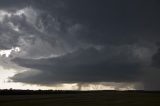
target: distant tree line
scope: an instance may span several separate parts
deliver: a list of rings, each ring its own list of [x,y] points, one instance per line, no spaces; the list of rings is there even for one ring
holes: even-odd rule
[[[93,91],[83,91],[67,90],[23,90],[7,89],[2,89],[4,90],[0,90],[0,95],[44,95],[48,94],[46,95],[53,94],[71,94],[86,93],[97,93],[101,92],[106,93],[128,93],[132,94],[137,93],[160,93],[160,91],[151,91],[137,90],[129,91],[131,90],[127,91],[123,91],[109,90]]]
[[[37,95],[41,94],[39,95],[52,94],[66,94],[79,93],[83,93],[81,91],[77,91],[67,90],[21,90],[7,89],[2,89],[4,90],[0,90],[0,95]],[[85,92],[87,92],[86,90]]]

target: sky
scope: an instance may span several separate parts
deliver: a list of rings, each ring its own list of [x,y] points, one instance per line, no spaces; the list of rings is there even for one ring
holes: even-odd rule
[[[0,89],[42,89],[65,90],[160,90],[160,29],[160,13],[159,0],[79,0],[0,0]]]

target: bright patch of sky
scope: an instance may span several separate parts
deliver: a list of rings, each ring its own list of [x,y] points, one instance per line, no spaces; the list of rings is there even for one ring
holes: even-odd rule
[[[20,52],[21,51],[19,47],[12,47],[11,49],[5,50],[0,50],[0,56],[3,56],[8,57],[14,52]]]

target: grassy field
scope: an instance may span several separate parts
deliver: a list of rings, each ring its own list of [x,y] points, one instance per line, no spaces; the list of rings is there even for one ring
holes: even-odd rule
[[[0,98],[0,106],[160,106],[160,92],[114,92],[104,91],[101,91],[97,92],[91,92],[73,93],[50,94],[32,95],[1,95]]]

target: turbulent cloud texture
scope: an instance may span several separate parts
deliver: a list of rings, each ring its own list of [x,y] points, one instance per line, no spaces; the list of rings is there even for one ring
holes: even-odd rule
[[[120,87],[119,83],[124,83],[125,87],[128,83],[133,84],[137,83],[143,86],[136,85],[135,89],[155,90],[159,90],[160,88],[158,84],[160,74],[159,69],[160,60],[159,40],[160,40],[159,33],[160,24],[159,17],[160,19],[159,10],[159,1],[155,0],[139,0],[131,1],[125,0],[121,1],[111,0],[108,1],[104,0],[99,1],[97,0],[87,0],[83,1],[75,0],[46,0],[48,1],[42,0],[37,1],[35,0],[18,0],[12,1],[6,0],[2,0],[0,4],[0,52],[1,58],[0,63],[3,61],[9,61],[8,65],[11,66],[13,64],[17,65],[16,69],[23,68],[29,69],[29,71],[19,72],[10,79],[14,82],[18,82],[50,86],[54,84],[69,83],[77,83],[80,85],[91,84],[105,82],[111,83],[115,86]],[[6,67],[2,63],[1,66]]]

